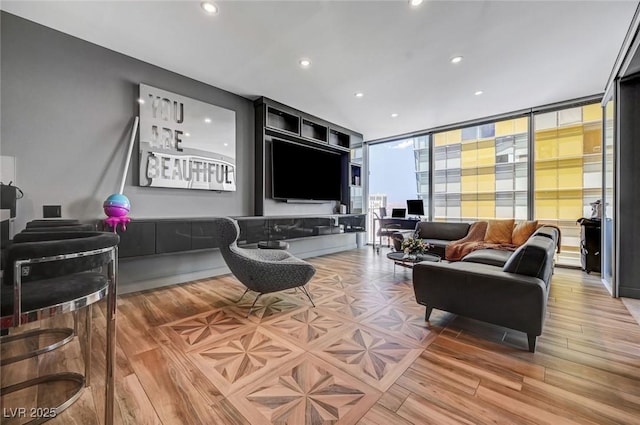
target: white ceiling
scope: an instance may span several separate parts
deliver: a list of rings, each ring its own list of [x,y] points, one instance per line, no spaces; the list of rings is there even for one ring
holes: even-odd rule
[[[205,15],[198,1],[1,1],[3,10],[167,69],[252,99],[263,95],[364,134],[366,141],[602,92],[638,2],[634,1],[426,1],[415,9],[405,0],[385,1],[218,1],[220,12],[214,16]],[[306,56],[313,62],[309,69],[300,69],[297,61]],[[455,55],[465,56],[461,64],[453,65],[448,60]],[[361,99],[353,96],[358,90],[366,94]],[[484,90],[484,95],[474,96],[476,90]]]

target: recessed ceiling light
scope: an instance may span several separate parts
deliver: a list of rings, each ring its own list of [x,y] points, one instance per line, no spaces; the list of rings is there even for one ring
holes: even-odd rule
[[[394,118],[398,117],[398,113],[393,113],[392,112],[391,117]]]
[[[451,63],[456,64],[461,62],[463,58],[462,56],[455,56],[450,59],[450,61]]]
[[[186,132],[185,135],[186,137],[190,137],[190,133],[188,132]]]
[[[301,59],[299,62],[300,66],[304,68],[306,68],[310,66],[311,62],[309,59]]]
[[[474,93],[477,97],[478,96],[483,94],[483,91],[481,90],[479,90]]]
[[[410,5],[414,7],[416,7],[422,4],[423,2],[423,0],[409,0]]]
[[[144,104],[145,102],[145,100],[141,98],[138,98],[137,101],[139,104]]]
[[[362,98],[364,95],[365,94],[361,92],[357,92],[353,95],[355,95],[355,97]]]
[[[219,12],[218,8],[214,3],[210,2],[202,2],[201,5],[202,9],[207,13],[211,15],[216,14]]]
[[[228,143],[224,143],[224,146],[228,146]]]
[[[209,118],[205,118],[204,121],[206,123],[211,123],[211,119]]]

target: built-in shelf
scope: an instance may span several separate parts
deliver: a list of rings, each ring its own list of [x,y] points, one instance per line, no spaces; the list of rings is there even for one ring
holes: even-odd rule
[[[338,131],[334,129],[331,129],[329,135],[329,144],[334,145],[332,146],[337,146],[348,149],[350,148],[350,136],[347,134]]]
[[[299,127],[300,121],[299,117],[277,109],[272,107],[267,107],[267,126],[274,129],[288,132],[296,134],[299,134]]]
[[[361,170],[361,166],[362,165],[358,164],[351,163],[349,169],[350,167],[350,185],[352,186],[361,187],[362,185]]]
[[[301,133],[302,136],[316,141],[323,142],[327,143],[327,127],[313,122],[305,119],[304,118],[302,122]]]
[[[256,111],[255,120],[255,172],[254,213],[258,216],[266,215],[272,210],[282,210],[281,205],[272,205],[272,161],[271,154],[274,141],[283,141],[312,147],[322,151],[340,155],[341,191],[339,203],[347,206],[347,212],[357,211],[362,212],[363,201],[362,197],[363,177],[360,170],[351,170],[350,163],[361,167],[363,138],[361,134],[267,98],[262,97],[253,102]],[[352,180],[352,173],[356,173],[357,177]]]

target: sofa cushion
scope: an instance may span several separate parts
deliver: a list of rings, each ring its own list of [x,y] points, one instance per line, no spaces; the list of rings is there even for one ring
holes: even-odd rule
[[[508,220],[489,220],[486,232],[484,237],[484,241],[489,243],[504,244],[511,244],[513,228],[514,228],[514,222],[513,218]]]
[[[523,245],[536,230],[538,226],[538,221],[536,220],[534,221],[524,221],[517,223],[513,229],[512,235],[512,239],[511,243],[517,246]]]
[[[461,261],[468,262],[492,265],[493,266],[503,267],[513,253],[512,251],[496,249],[481,249],[472,252],[464,257]]]
[[[416,231],[419,238],[426,239],[431,239],[451,241],[461,239],[467,235],[470,225],[469,223],[456,223],[434,222],[419,222],[416,226]]]
[[[532,236],[527,242],[518,248],[504,265],[503,271],[511,273],[515,273],[540,278],[548,285],[549,280],[553,266],[553,257],[556,245],[554,240],[550,238],[542,236]]]

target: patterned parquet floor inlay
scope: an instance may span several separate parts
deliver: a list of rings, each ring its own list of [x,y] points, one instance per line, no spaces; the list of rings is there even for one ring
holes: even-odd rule
[[[241,330],[247,322],[228,310],[217,309],[212,311],[168,324],[162,327],[172,340],[185,351],[204,345],[208,344],[224,335]]]
[[[369,329],[362,325],[356,324],[344,332],[338,335],[323,348],[313,351],[313,353],[362,380],[372,386],[382,391],[386,391],[389,387],[420,354],[423,350],[411,344],[393,337],[384,333]]]
[[[425,308],[415,303],[411,269],[393,268],[393,263],[370,248],[349,251],[310,259],[318,271],[308,286],[316,305],[315,309],[301,291],[290,290],[261,296],[249,318],[247,314],[257,294],[248,293],[238,302],[245,288],[231,274],[118,297],[116,395],[116,424],[193,425],[387,425],[481,423],[527,424],[637,424],[640,416],[640,328],[619,299],[611,298],[596,276],[556,267],[552,282],[544,328],[535,353],[528,353],[526,334],[434,309],[429,323],[424,321]],[[104,306],[103,302],[94,311],[92,382],[78,401],[47,424],[101,425],[104,405]],[[80,344],[74,342],[37,358],[2,367],[2,386],[45,373],[62,371],[57,366],[83,372]],[[2,408],[32,407],[41,399],[43,391],[20,391],[2,399]],[[51,328],[73,324],[69,314],[51,319]],[[3,418],[1,423],[21,425],[25,421]],[[3,347],[2,355],[24,347]]]
[[[303,347],[308,348],[335,334],[340,333],[347,326],[344,320],[334,315],[328,314],[319,309],[308,308],[270,321],[266,327],[284,337],[289,339]]]
[[[248,418],[251,424],[311,424],[326,425],[355,423],[376,401],[381,393],[325,362],[313,356],[303,356],[293,365],[288,364],[280,368],[260,381],[248,386],[230,397],[231,402]]]
[[[390,305],[377,313],[364,319],[364,323],[376,329],[384,331],[391,332],[398,337],[402,336],[419,345],[428,345],[436,335],[425,324],[424,317],[425,313],[424,308],[414,305],[409,304],[400,308],[396,305]]]
[[[244,384],[256,379],[270,369],[291,360],[303,353],[302,349],[262,327],[253,327],[246,332],[216,341],[207,346],[188,353],[191,359],[221,392],[229,394]]]

